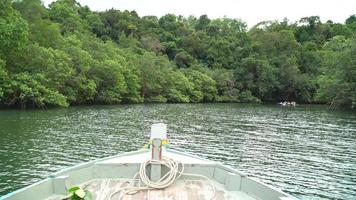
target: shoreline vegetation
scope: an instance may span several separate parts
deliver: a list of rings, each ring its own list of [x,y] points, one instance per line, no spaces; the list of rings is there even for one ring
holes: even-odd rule
[[[251,103],[292,101],[309,104],[328,104],[333,107],[342,107],[356,110],[356,15],[352,15],[343,23],[335,23],[329,20],[323,24],[318,16],[305,17],[296,22],[286,20],[261,22],[248,30],[246,23],[240,20],[227,18],[209,19],[207,15],[185,17],[168,14],[158,18],[154,16],[140,16],[134,11],[123,11],[112,9],[100,12],[91,11],[87,6],[82,6],[74,0],[57,0],[45,8],[40,0],[3,0],[0,6],[0,107],[39,108],[87,104],[172,103],[229,102]]]

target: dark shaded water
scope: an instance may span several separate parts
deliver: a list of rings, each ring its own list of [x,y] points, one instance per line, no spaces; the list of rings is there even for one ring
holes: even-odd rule
[[[271,105],[223,104],[152,104],[148,105],[136,105],[73,107],[65,109],[39,110],[26,111],[14,110],[0,111],[0,196],[40,180],[60,169],[94,159],[139,149],[147,142],[150,124],[157,122],[164,122],[168,124],[171,148],[179,149],[230,165],[266,183],[281,189],[302,199],[356,199],[356,114],[351,112],[331,111],[321,106],[302,106],[295,108],[283,108]]]

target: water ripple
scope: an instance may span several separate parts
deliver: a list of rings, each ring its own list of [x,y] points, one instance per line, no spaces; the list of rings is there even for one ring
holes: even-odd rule
[[[164,122],[168,124],[171,147],[229,165],[263,182],[274,186],[303,199],[311,200],[332,199],[356,199],[356,113],[337,111],[328,111],[325,107],[313,106],[302,106],[290,109],[273,106],[265,106],[229,104],[148,104],[145,105],[97,106],[75,107],[64,109],[21,111],[15,110],[0,111],[0,196],[7,193],[38,181],[63,168],[94,159],[141,148],[147,141],[150,124],[157,122]]]

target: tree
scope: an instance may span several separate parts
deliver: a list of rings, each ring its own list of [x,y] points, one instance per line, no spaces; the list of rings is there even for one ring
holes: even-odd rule
[[[125,81],[127,88],[127,90],[123,98],[123,102],[130,103],[139,103],[143,102],[143,99],[140,94],[141,86],[141,81],[139,76],[139,72],[138,70],[133,68],[128,67],[123,69],[123,73]]]
[[[213,77],[211,77],[215,80],[216,84],[218,97],[217,95],[217,101],[222,102],[238,102],[238,97],[239,91],[236,87],[235,83],[235,79],[232,71],[231,70],[221,69],[215,69],[213,72]]]
[[[0,104],[2,103],[2,99],[4,95],[4,93],[6,89],[7,88],[9,83],[9,79],[8,74],[5,68],[5,61],[4,61],[0,59]]]
[[[127,88],[124,77],[122,72],[122,68],[121,64],[116,61],[112,60],[107,60],[103,62],[97,63],[96,62],[96,66],[90,69],[89,74],[90,78],[94,80],[96,87],[96,92],[95,101],[99,103],[106,103],[111,104],[116,103],[120,103],[122,100]]]
[[[32,24],[31,23],[30,29],[29,38],[32,42],[37,43],[41,46],[46,47],[50,47],[55,49],[60,48],[64,45],[64,38],[62,37],[59,24],[55,23],[50,22],[52,21],[46,20],[41,20]]]
[[[186,17],[167,14],[159,18],[155,16],[147,16],[141,17],[134,11],[112,9],[93,13],[88,6],[82,6],[75,0],[58,0],[51,3],[47,9],[40,0],[25,0],[17,1],[3,0],[0,6],[0,105],[24,107],[66,106],[70,104],[99,103],[105,104],[151,102],[185,103],[190,102],[251,102],[287,100],[310,103],[326,103],[336,106],[355,107],[355,51],[356,16],[352,15],[343,23],[335,23],[330,20],[323,24],[318,16],[303,17],[298,22],[292,23],[286,19],[279,21],[262,21],[248,31],[245,22],[237,19],[223,18],[209,19],[207,15]]]
[[[346,19],[345,24],[348,25],[352,24],[356,22],[356,13],[355,15],[351,15],[350,17]]]
[[[193,59],[193,58],[190,54],[183,50],[180,50],[175,56],[174,60],[178,67],[183,68],[190,67],[194,60]]]
[[[7,56],[11,54],[16,54],[20,48],[25,47],[28,35],[28,26],[26,21],[22,19],[20,15],[17,11],[12,8],[11,4],[12,0],[3,0],[0,6],[0,58],[6,59]]]
[[[189,103],[190,99],[189,95],[192,91],[194,86],[185,75],[181,72],[177,70],[172,70],[168,76],[167,79],[167,84],[164,88],[164,95],[167,99],[168,102],[175,103]]]
[[[57,0],[49,5],[50,9],[49,14],[50,14],[50,18],[55,22],[60,23],[61,25],[62,32],[72,32],[76,31],[81,32],[87,29],[88,29],[89,26],[86,21],[83,20],[80,16],[79,11],[81,8],[80,4],[74,0]]]
[[[207,15],[201,15],[198,20],[197,24],[195,25],[195,29],[200,30],[206,29],[209,24],[210,24],[210,20]]]
[[[164,49],[161,43],[157,37],[153,35],[143,35],[142,37],[141,35],[140,41],[144,49],[155,52],[157,54],[163,53]]]
[[[237,88],[241,91],[250,91],[251,95],[260,99],[267,100],[274,100],[274,95],[276,91],[277,83],[277,79],[276,68],[270,65],[270,63],[266,60],[262,60],[258,58],[252,56],[242,60],[241,66],[237,68],[234,73],[234,79],[236,80],[236,84]]]
[[[166,102],[167,100],[163,94],[164,88],[163,88],[166,83],[166,76],[167,68],[171,68],[172,66],[168,59],[162,56],[157,57],[152,53],[148,52],[144,52],[144,54],[136,60],[136,64],[140,71],[141,82],[142,86],[141,91],[141,95],[144,99],[145,102]]]
[[[158,20],[160,28],[164,30],[164,31],[171,32],[175,31],[176,30],[178,26],[177,21],[177,17],[175,15],[171,14],[168,14],[163,16]]]
[[[6,88],[3,101],[6,105],[15,106],[23,108],[30,107],[34,108],[36,107],[55,106],[68,106],[66,99],[67,98],[58,92],[45,86],[44,86],[48,80],[40,74],[30,74],[26,72],[22,72],[24,73],[20,73],[10,76],[11,82],[8,88]]]
[[[351,15],[348,19],[347,18],[345,22],[347,26],[347,27],[353,31],[354,33],[356,30],[356,15]]]
[[[190,98],[191,102],[210,102],[215,100],[217,95],[216,83],[212,78],[205,74],[199,71],[192,69],[188,69],[190,70],[185,70],[184,72],[189,81],[193,83],[194,87],[193,86],[194,89],[190,91]]]
[[[13,66],[12,72],[17,72],[15,73],[24,72],[35,73],[39,73],[44,74],[45,78],[49,80],[48,85],[59,90],[60,90],[64,84],[73,73],[73,68],[70,66],[72,65],[70,56],[64,52],[60,50],[54,50],[56,49],[42,47],[37,44],[29,45],[25,50],[20,60],[17,64]]]
[[[31,23],[47,18],[49,14],[47,9],[43,6],[43,4],[41,0],[22,0],[20,1],[14,1],[12,5],[13,7],[14,8],[20,12],[22,17],[27,21]]]
[[[332,106],[346,106],[352,108],[356,108],[356,95],[354,91],[356,91],[356,38],[347,39],[341,36],[338,37],[334,37],[330,42],[328,42],[324,45],[323,68],[323,72],[318,79],[319,89],[316,97],[319,101],[328,103]]]

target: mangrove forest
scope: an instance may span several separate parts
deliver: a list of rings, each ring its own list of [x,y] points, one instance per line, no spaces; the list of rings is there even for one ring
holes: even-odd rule
[[[299,103],[309,103],[328,104],[333,107],[356,108],[356,14],[347,18],[344,23],[322,22],[318,16],[308,16],[292,22],[287,19],[280,21],[264,21],[250,27],[242,20],[226,18],[210,19],[207,15],[186,17],[168,14],[161,17],[151,16],[140,16],[134,11],[111,9],[104,11],[93,11],[73,0],[58,0],[45,7],[40,0],[1,0],[0,7],[0,106],[5,107],[38,108],[54,106],[66,107],[70,105],[89,104],[110,104],[152,102],[168,103],[223,102],[262,102],[295,101]]]

